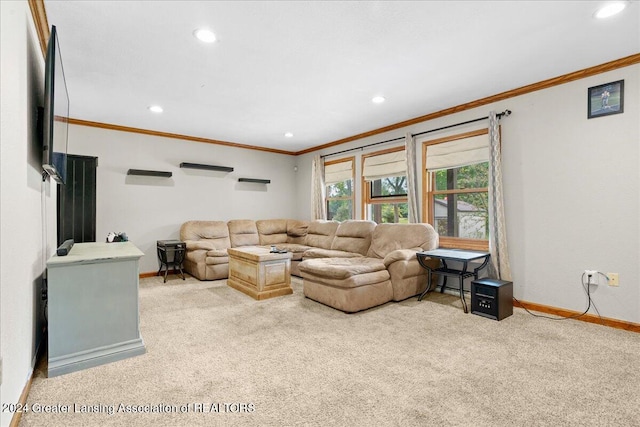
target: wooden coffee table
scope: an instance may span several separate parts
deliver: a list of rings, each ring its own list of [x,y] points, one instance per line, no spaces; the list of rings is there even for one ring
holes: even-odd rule
[[[229,255],[229,276],[227,282],[228,286],[232,287],[258,300],[292,294],[290,273],[291,253],[271,253],[268,248],[253,246],[230,248],[227,251]]]

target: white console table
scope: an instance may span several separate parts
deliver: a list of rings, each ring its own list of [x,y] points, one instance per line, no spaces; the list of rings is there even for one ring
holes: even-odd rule
[[[76,243],[67,256],[53,256],[47,261],[48,279],[48,377],[56,376],[143,354],[146,350],[139,329],[139,309],[138,294],[139,258],[144,255],[132,242],[102,243]]]

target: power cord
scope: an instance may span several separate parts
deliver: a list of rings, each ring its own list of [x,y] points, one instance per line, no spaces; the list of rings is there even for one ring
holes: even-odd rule
[[[565,316],[553,317],[545,315],[537,314],[530,311],[517,299],[513,296],[513,300],[517,302],[526,312],[533,316],[547,319],[552,320],[562,320],[575,319],[585,315],[593,305],[600,320],[604,325],[604,322],[597,307],[596,306],[591,297],[590,290],[590,280],[593,275],[589,274],[583,273],[581,277],[581,282],[588,299],[588,305],[586,309],[581,313],[576,314],[569,316]],[[596,274],[604,276],[608,281],[609,279],[607,275],[598,271],[597,270]],[[587,282],[585,285],[585,276],[587,276]]]

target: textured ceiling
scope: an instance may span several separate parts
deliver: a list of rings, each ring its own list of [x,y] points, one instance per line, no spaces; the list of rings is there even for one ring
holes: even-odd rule
[[[621,14],[607,20],[594,20],[593,14],[602,1],[355,1],[230,1],[45,1],[49,24],[57,26],[70,100],[70,114],[72,118],[264,147],[295,152],[379,128],[640,52],[640,4],[633,0]],[[198,27],[210,27],[218,37],[217,43],[203,44],[192,36]],[[161,104],[165,111],[158,115],[146,110],[150,104]],[[371,97],[382,94],[387,102],[373,105]],[[284,138],[285,131],[294,133],[293,138]]]

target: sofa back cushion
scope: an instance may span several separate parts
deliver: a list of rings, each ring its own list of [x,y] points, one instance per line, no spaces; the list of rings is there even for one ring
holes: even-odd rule
[[[186,242],[189,241],[201,241],[202,243],[206,243],[207,248],[212,249],[226,249],[231,247],[229,232],[226,222],[222,221],[202,221],[194,220],[183,223],[180,230],[180,239]]]
[[[309,222],[307,221],[293,220],[289,219],[291,220],[287,220],[287,243],[304,244],[308,232]]]
[[[259,236],[259,245],[269,245],[287,242],[287,219],[271,219],[269,220],[261,220],[255,221]]]
[[[346,220],[339,225],[336,231],[334,239],[330,249],[341,251],[366,255],[371,243],[372,234],[376,226],[376,222],[363,220]]]
[[[413,224],[378,224],[373,232],[371,244],[367,254],[368,257],[383,258],[392,251],[399,249],[431,250],[437,248],[439,243],[438,235],[430,224],[419,223]]]
[[[303,221],[288,219],[271,219],[269,220],[260,220],[256,221],[256,225],[258,232],[260,245],[268,245],[284,243],[304,244],[309,224],[308,221]]]
[[[232,220],[227,223],[230,237],[231,247],[250,246],[255,246],[260,244],[258,232],[255,221],[251,220]]]
[[[319,248],[330,249],[334,238],[335,233],[340,223],[335,221],[315,220],[309,223],[308,229],[304,244],[308,246]]]

